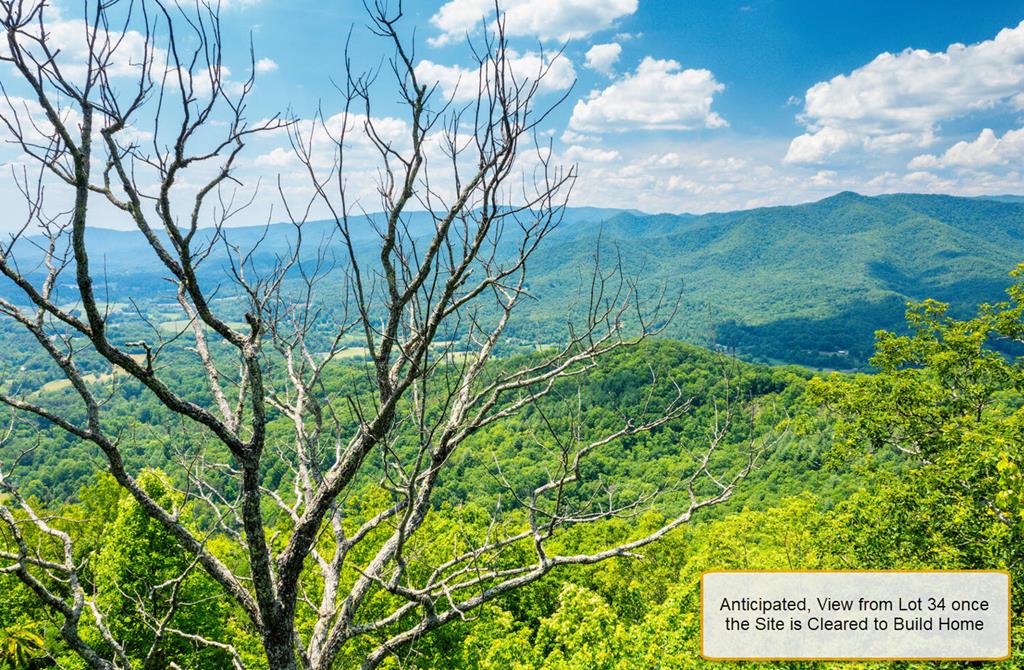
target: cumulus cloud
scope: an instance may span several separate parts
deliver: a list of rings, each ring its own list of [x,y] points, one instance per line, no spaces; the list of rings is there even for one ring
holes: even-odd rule
[[[974,141],[959,141],[940,155],[928,154],[919,155],[909,162],[908,168],[912,170],[956,167],[972,169],[983,169],[1004,166],[1012,162],[1020,162],[1024,157],[1024,128],[1007,131],[1000,139],[991,128],[984,128]]]
[[[81,19],[64,19],[58,9],[48,7],[43,16],[47,44],[56,54],[54,61],[59,67],[63,76],[71,81],[82,81],[88,72],[90,48],[86,23]],[[110,78],[138,77],[142,70],[142,64],[148,56],[153,62],[156,70],[166,66],[166,50],[147,46],[145,35],[135,30],[128,30],[123,33],[99,28],[96,41],[101,44],[107,41],[118,46],[110,55],[105,71]],[[5,39],[0,45],[0,58],[9,57],[9,48]],[[39,24],[32,24],[24,30],[33,34],[36,39],[39,35]],[[21,39],[22,48],[35,51],[26,39]],[[36,53],[43,60],[41,53]]]
[[[299,119],[290,127],[293,133],[311,145],[310,158],[314,167],[323,168],[333,166],[337,161],[335,139],[345,136],[346,163],[355,164],[377,165],[379,153],[366,130],[368,121],[373,126],[374,132],[397,151],[407,150],[409,146],[410,126],[405,120],[394,117],[370,117],[360,114],[342,112],[329,116],[323,120]],[[255,157],[252,161],[254,166],[275,168],[298,165],[298,159],[290,145],[276,147]],[[264,135],[282,135],[287,131],[281,129]]]
[[[560,136],[561,141],[567,144],[571,144],[591,142],[595,141],[599,139],[597,136],[578,133],[567,128]]]
[[[808,180],[813,186],[820,187],[828,187],[833,185],[838,177],[839,176],[837,172],[832,170],[820,170]]]
[[[853,149],[893,151],[934,144],[940,123],[1003,104],[1016,104],[1024,81],[1024,25],[1023,21],[1018,27],[1001,30],[993,39],[972,45],[952,44],[946,51],[935,53],[919,49],[908,49],[897,54],[883,53],[866,65],[813,86],[806,92],[801,120],[809,132],[794,138],[784,159],[791,163],[821,163],[838,152]]]
[[[340,166],[348,207],[375,211],[381,207],[380,189],[394,186],[387,185],[380,143],[387,146],[387,150],[409,159],[413,153],[411,125],[406,119],[339,112],[324,119],[299,119],[288,128],[258,140],[260,153],[239,166],[240,173],[267,181],[276,181],[288,201],[311,203],[310,217],[329,215],[322,202],[317,202],[316,191],[302,163],[285,136],[289,132],[301,139],[303,150],[319,179],[335,180]],[[429,184],[429,193],[417,186],[423,197],[410,205],[414,208],[437,207],[446,208],[470,174],[479,169],[479,157],[472,143],[463,135],[455,158],[461,182],[456,180],[451,153],[450,135],[444,130],[436,130],[425,136],[422,146],[424,161],[418,174],[418,185]],[[510,177],[498,197],[521,203],[523,194],[531,191],[531,181],[543,168],[540,155],[548,146],[543,144],[539,151],[524,148],[515,158]],[[470,209],[482,206],[480,191],[474,191],[469,202]],[[337,142],[344,134],[343,156],[339,156]],[[374,127],[371,133],[367,128],[368,123]]]
[[[616,150],[607,150],[596,148],[573,145],[568,148],[564,153],[563,157],[570,162],[583,162],[606,163],[614,161],[621,157],[620,153]]]
[[[600,91],[592,91],[587,98],[576,102],[569,125],[574,131],[595,132],[617,132],[641,128],[687,130],[705,127],[712,128],[727,126],[727,121],[711,110],[714,96],[725,88],[708,69],[684,69],[676,60],[663,60],[645,57],[634,73],[629,74]]]
[[[510,50],[508,53],[510,70],[518,82],[535,81],[540,77],[539,92],[544,93],[566,90],[575,82],[576,73],[572,62],[563,55],[554,57],[533,52],[528,52],[522,55]],[[479,71],[457,65],[444,65],[428,60],[418,62],[415,69],[417,77],[422,81],[428,83],[436,83],[445,97],[454,97],[455,101],[462,102],[474,99],[477,95],[479,86]]]
[[[695,147],[692,143],[665,145],[661,151],[650,146],[625,148],[612,160],[595,160],[585,153],[579,153],[579,179],[574,191],[577,201],[599,206],[622,207],[638,207],[646,211],[677,211],[700,212],[740,209],[761,204],[766,198],[776,203],[781,199],[799,198],[807,192],[802,180],[784,173],[780,169],[757,156],[738,157],[722,146]]]
[[[339,157],[336,142],[344,133],[344,180],[349,206],[373,211],[381,206],[378,191],[382,162],[379,149],[368,134],[367,123],[371,123],[376,134],[394,151],[407,156],[411,150],[411,130],[408,122],[397,117],[379,116],[367,117],[363,114],[338,112],[323,119],[302,118],[295,121],[288,130],[282,129],[254,138],[253,149],[259,153],[249,156],[238,164],[238,175],[254,182],[258,180],[276,182],[277,188],[261,193],[261,206],[280,207],[277,190],[291,203],[311,203],[309,217],[329,216],[330,212],[316,201],[316,193],[305,169],[287,138],[289,132],[299,137],[307,150],[310,164],[321,180],[338,168]],[[436,156],[435,144],[429,136],[425,148]]]
[[[805,134],[792,139],[785,158],[786,163],[812,163],[821,162],[841,151],[858,145],[859,141],[856,135],[841,129],[826,127],[812,134]]]
[[[609,76],[613,75],[613,66],[618,60],[622,51],[622,47],[617,43],[608,43],[606,44],[595,44],[585,53],[586,63],[587,67],[600,73]]]
[[[273,150],[259,155],[253,160],[253,164],[258,167],[279,168],[294,165],[298,163],[294,150],[276,146]]]
[[[158,33],[163,26],[157,26],[157,34],[148,37],[137,30],[128,29],[121,32],[101,26],[97,27],[94,39],[89,40],[93,29],[81,17],[65,18],[59,7],[47,5],[41,18],[47,46],[55,55],[53,59],[63,78],[78,85],[83,85],[89,71],[91,43],[116,45],[108,55],[104,68],[105,75],[111,79],[136,79],[143,75],[143,66],[148,66],[153,77],[158,81],[166,72],[168,86],[176,86],[175,61],[164,47],[157,46],[165,41],[167,35]],[[191,63],[184,57],[180,69],[184,72],[191,67],[193,93],[202,99],[211,95],[214,78],[227,95],[237,96],[243,92],[245,83],[232,80],[229,66],[207,63],[201,58]],[[41,62],[46,60],[42,51],[29,40],[21,39],[22,48],[34,53]],[[33,23],[24,30],[39,39],[40,23]],[[9,57],[9,47],[4,39],[0,44],[0,58]],[[257,73],[261,64],[276,66],[270,59],[262,59],[256,63]],[[111,23],[117,24],[119,20],[111,19]]]
[[[278,64],[273,60],[269,58],[261,58],[255,62],[255,73],[267,73],[275,71],[279,69]]]
[[[505,16],[505,31],[508,36],[527,36],[541,39],[562,41],[581,38],[613,26],[617,20],[635,13],[638,6],[638,0],[503,0],[499,5]],[[485,23],[493,26],[494,0],[449,0],[431,17],[430,22],[441,31],[440,35],[429,40],[432,45],[440,46],[462,38],[479,30]]]
[[[703,141],[663,139],[642,143],[630,142],[602,149],[615,149],[621,154],[612,160],[600,161],[600,154],[578,153],[579,175],[573,194],[576,203],[599,206],[637,208],[647,211],[684,211],[696,213],[733,210],[814,201],[845,190],[852,190],[869,195],[906,192],[944,193],[966,196],[1024,192],[1024,173],[1012,163],[1003,169],[989,171],[965,170],[951,175],[924,168],[907,171],[875,171],[861,167],[809,170],[803,167],[780,164],[777,157],[785,146],[785,142],[744,140],[738,143],[735,137],[714,137]]]

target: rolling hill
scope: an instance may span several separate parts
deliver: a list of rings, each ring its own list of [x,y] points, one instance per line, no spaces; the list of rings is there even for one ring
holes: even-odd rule
[[[628,269],[641,271],[648,285],[683,282],[686,308],[667,333],[687,340],[730,347],[749,358],[842,368],[863,367],[870,352],[875,329],[900,327],[907,301],[933,298],[951,303],[955,313],[970,314],[979,302],[1001,299],[1009,271],[1024,259],[1024,203],[910,194],[867,197],[852,193],[841,193],[815,203],[697,216],[619,214],[597,225],[566,227],[550,240],[549,252],[532,277],[541,302],[530,317],[541,324],[558,310],[557,287],[572,285],[575,265],[593,251],[599,230],[603,246],[620,251]]]
[[[1001,299],[1009,271],[1024,258],[1024,200],[1010,196],[982,198],[905,194],[870,197],[844,192],[814,203],[700,215],[646,214],[636,210],[572,208],[529,267],[532,300],[513,321],[511,334],[526,341],[555,342],[564,332],[567,310],[600,242],[604,259],[620,256],[626,272],[639,277],[644,290],[682,287],[683,308],[665,334],[688,341],[732,349],[747,359],[843,369],[864,368],[876,330],[900,328],[907,301],[930,297],[951,303],[955,314],[971,313],[978,303]],[[91,229],[87,238],[96,264],[101,262],[112,301],[123,301],[126,296],[156,296],[167,291],[164,273],[138,233]],[[244,249],[264,237],[259,256],[266,262],[287,251],[296,234],[291,225],[277,224],[268,227],[232,228],[228,239]],[[376,251],[373,215],[355,224],[357,246],[368,256]],[[210,282],[224,279],[226,251],[219,244],[204,267]],[[303,230],[306,241],[331,240],[332,223],[312,222]],[[426,235],[433,229],[429,217],[423,212],[409,214],[408,224],[414,235]],[[23,243],[22,267],[31,265],[31,246]]]

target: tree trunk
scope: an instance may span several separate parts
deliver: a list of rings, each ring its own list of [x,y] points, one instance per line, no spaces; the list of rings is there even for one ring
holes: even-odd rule
[[[298,670],[292,631],[283,627],[274,627],[266,630],[263,639],[263,645],[270,670]]]

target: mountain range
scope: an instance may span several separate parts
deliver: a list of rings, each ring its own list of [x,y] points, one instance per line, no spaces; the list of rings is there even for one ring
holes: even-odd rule
[[[901,327],[907,302],[931,297],[949,303],[955,315],[971,314],[979,303],[1000,300],[1009,281],[1007,273],[1024,260],[1024,200],[1001,197],[989,200],[938,195],[899,194],[870,197],[844,192],[814,203],[693,216],[616,214],[598,225],[568,227],[552,240],[553,251],[534,275],[534,285],[551,286],[566,285],[574,262],[593,248],[599,228],[603,244],[623,251],[629,268],[644,267],[643,276],[650,283],[684,282],[686,308],[667,332],[690,341],[729,347],[748,357],[773,362],[795,362],[821,367],[862,368],[871,352],[874,331]]]
[[[682,309],[664,333],[669,336],[733,351],[748,359],[842,369],[864,368],[877,329],[899,329],[907,302],[931,297],[949,303],[955,315],[969,314],[979,303],[999,300],[1008,281],[1007,273],[1024,260],[1024,198],[1016,196],[969,198],[941,195],[897,194],[870,197],[846,191],[813,203],[706,214],[646,214],[639,210],[571,208],[529,267],[531,297],[511,326],[515,337],[542,343],[555,341],[564,330],[566,311],[600,244],[604,259],[619,258],[626,273],[638,277],[642,291],[682,288]],[[93,228],[87,234],[94,267],[101,267],[113,301],[124,295],[152,295],[155,287],[166,286],[158,263],[139,233]],[[229,242],[244,248],[263,238],[259,252],[267,259],[286,253],[296,234],[291,224],[230,228]],[[352,226],[357,246],[368,254],[375,248],[374,214]],[[433,224],[427,212],[410,213],[407,223],[413,236],[430,234]],[[333,223],[312,222],[302,231],[306,242],[329,238]],[[207,263],[207,273],[223,276],[226,251],[218,248]],[[22,264],[31,265],[31,245],[22,244]]]

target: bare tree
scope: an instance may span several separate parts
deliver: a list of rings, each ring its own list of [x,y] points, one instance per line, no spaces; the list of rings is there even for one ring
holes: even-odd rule
[[[18,76],[4,86],[6,130],[39,171],[15,173],[29,210],[24,225],[0,250],[0,271],[24,299],[0,301],[0,313],[17,323],[58,367],[82,407],[82,421],[46,407],[45,398],[4,391],[0,402],[96,446],[117,483],[193,557],[185,573],[164,584],[169,610],[139,612],[157,637],[174,635],[225,652],[234,668],[243,664],[231,642],[172,627],[179,586],[192,570],[207,573],[250,621],[272,669],[330,669],[348,645],[362,645],[367,670],[434,630],[561,567],[629,556],[690,520],[697,510],[728,500],[766,445],[752,438],[727,460],[718,456],[738,415],[736,394],[721,401],[706,449],[689,475],[626,501],[580,474],[587,459],[621,438],[652,432],[690,412],[691,402],[671,381],[653,377],[649,397],[609,433],[587,426],[579,386],[605,355],[659,333],[679,303],[665,292],[647,297],[617,263],[605,268],[599,257],[573,311],[580,316],[561,343],[520,359],[495,360],[513,314],[528,296],[530,260],[560,222],[576,171],[556,166],[540,131],[551,107],[539,107],[539,90],[555,53],[535,72],[516,71],[500,18],[474,51],[478,66],[471,103],[443,95],[417,74],[415,55],[399,33],[401,8],[369,6],[371,30],[392,46],[394,57],[375,75],[358,75],[346,61],[338,115],[250,122],[245,111],[254,80],[228,82],[216,9],[112,0],[90,3],[78,28],[86,56],[71,68],[51,35],[45,2],[2,0],[3,60]],[[455,543],[443,561],[425,556],[416,540],[432,510],[447,463],[484,428],[559,400],[568,404],[569,430],[544,418],[537,440],[552,449],[548,478],[524,491],[496,463],[495,475],[508,489],[489,529],[466,546]],[[20,494],[10,469],[0,468],[0,515],[6,527],[3,571],[16,575],[62,623],[63,641],[93,668],[128,668],[129,659],[82,580],[71,535],[54,527]],[[80,366],[85,355],[105,361],[172,412],[205,447],[181,454],[179,471],[171,473],[191,509],[205,508],[203,533],[148,495],[122,457],[125,434],[110,428],[105,389]],[[118,335],[87,245],[91,209],[98,200],[141,232],[172,285],[186,326],[171,336],[137,313],[148,334],[126,341]],[[269,263],[234,240],[226,223],[250,204],[235,166],[250,137],[285,132],[311,187],[303,202],[278,181],[291,229],[290,247]],[[568,529],[655,508],[670,491],[687,502],[656,531],[595,553],[561,554],[550,547]],[[377,157],[377,214],[369,216],[348,181],[351,144],[357,139]],[[198,400],[169,380],[165,360],[186,341],[206,379],[209,401]],[[408,111],[405,138],[390,137],[373,115],[371,90],[392,81]],[[338,389],[324,380],[357,339],[365,358],[365,384]],[[362,485],[384,490],[388,503],[355,517],[347,497]],[[302,244],[312,213],[327,211],[335,225],[333,239]],[[231,538],[244,553],[243,565],[232,565],[208,546],[213,534]],[[290,489],[266,484],[267,461],[288,464]],[[70,197],[67,209],[54,214],[42,196],[55,190]],[[82,639],[82,626],[95,626],[107,643],[102,650]],[[292,426],[287,439],[267,431],[274,416]],[[216,255],[231,281],[203,270]],[[27,247],[39,261],[31,270],[16,260]],[[368,611],[368,600],[390,603],[384,615]],[[75,307],[57,295],[70,279]],[[369,228],[377,240],[371,247],[359,241]],[[417,210],[431,225],[411,224]]]

